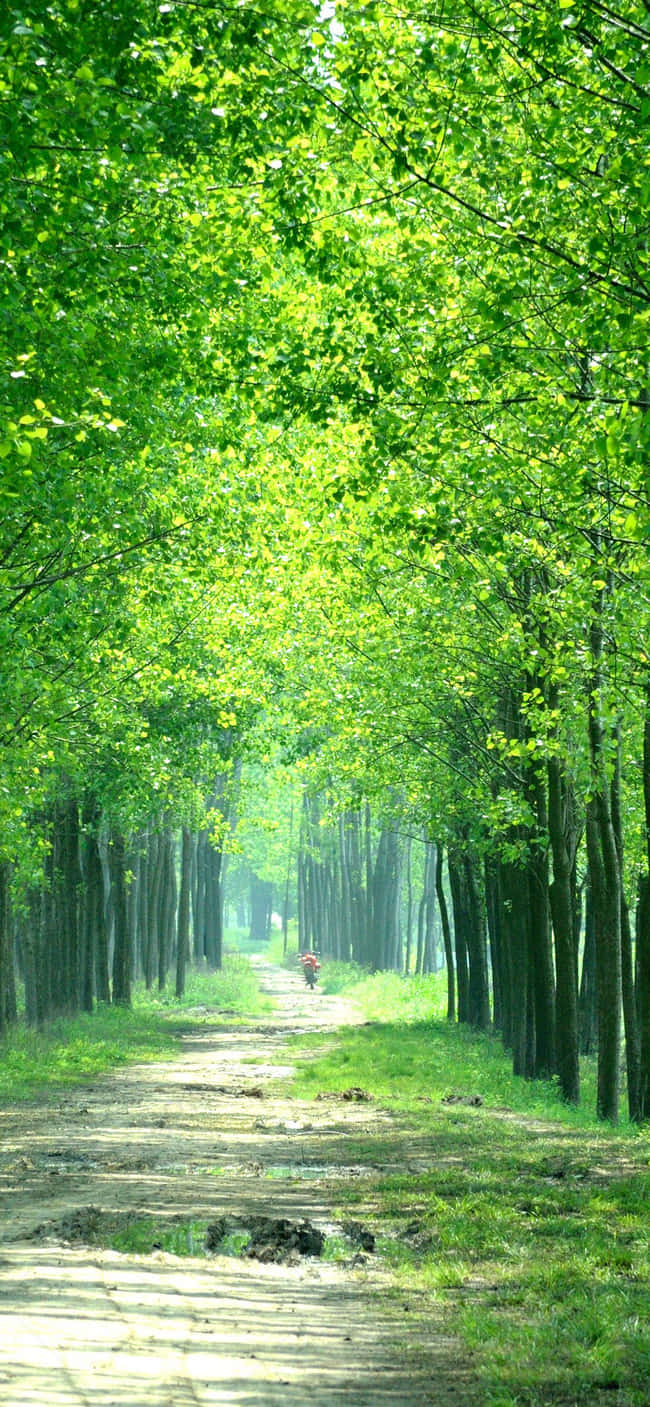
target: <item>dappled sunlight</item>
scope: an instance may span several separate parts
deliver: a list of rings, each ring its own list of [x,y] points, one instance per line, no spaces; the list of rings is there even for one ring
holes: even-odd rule
[[[417,1311],[425,1304],[412,1289],[389,1298],[389,1270],[345,1237],[333,1211],[340,1190],[367,1183],[370,1203],[376,1172],[431,1163],[433,1151],[425,1133],[420,1140],[375,1101],[345,1103],[333,1093],[320,1101],[287,1094],[280,1080],[295,1072],[285,1042],[288,1035],[362,1022],[358,1008],[341,998],[307,991],[300,975],[258,964],[265,985],[277,1002],[272,1016],[240,1028],[209,1023],[187,1031],[175,1061],[131,1067],[27,1109],[4,1109],[0,1193],[10,1210],[0,1251],[0,1399],[5,1407],[224,1407],[349,1407],[412,1407],[472,1400],[457,1351],[427,1313],[426,1335]],[[279,1263],[204,1252],[205,1226],[224,1216],[238,1224],[256,1216],[309,1221],[337,1243],[330,1259],[302,1254]],[[136,1241],[144,1225],[148,1243]]]
[[[3,1254],[0,1275],[3,1308],[0,1317],[0,1378],[4,1407],[69,1407],[81,1402],[103,1407],[118,1403],[139,1407],[169,1400],[177,1404],[257,1403],[336,1404],[354,1387],[355,1407],[385,1401],[421,1402],[424,1384],[415,1365],[412,1378],[413,1397],[398,1398],[403,1359],[411,1340],[407,1303],[398,1303],[391,1313],[371,1314],[355,1283],[330,1266],[293,1267],[229,1262],[220,1256],[208,1263],[181,1263],[161,1254],[145,1260],[111,1253],[20,1245]],[[397,1356],[390,1346],[397,1336],[400,1347]]]

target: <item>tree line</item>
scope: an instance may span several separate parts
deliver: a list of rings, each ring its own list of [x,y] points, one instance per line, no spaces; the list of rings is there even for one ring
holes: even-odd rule
[[[179,924],[184,932],[196,836],[209,833],[218,856],[234,818],[214,782],[250,759],[296,766],[307,787],[300,893],[306,933],[328,902],[333,950],[396,963],[396,888],[409,889],[398,833],[421,833],[446,863],[457,1016],[501,1028],[520,1073],[556,1073],[566,1099],[578,1100],[582,1013],[590,993],[590,1041],[598,1050],[598,1114],[617,1118],[623,1050],[631,1116],[647,1118],[650,1098],[650,668],[648,658],[648,30],[646,6],[455,0],[434,16],[425,3],[337,5],[146,6],[25,1],[0,16],[0,277],[4,306],[0,422],[0,642],[3,656],[0,803],[2,1017],[11,1021],[14,941],[35,1002],[51,971],[86,985],[98,845],[117,944],[117,999],[128,998],[128,977],[171,949],[145,871],[172,871],[153,836],[176,835]],[[365,805],[371,807],[376,850],[367,863]]]

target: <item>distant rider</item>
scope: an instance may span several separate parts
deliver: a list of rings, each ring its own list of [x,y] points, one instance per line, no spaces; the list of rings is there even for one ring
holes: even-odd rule
[[[302,963],[305,980],[308,986],[313,989],[316,982],[318,973],[321,965],[315,953],[308,951],[300,955],[300,962]]]

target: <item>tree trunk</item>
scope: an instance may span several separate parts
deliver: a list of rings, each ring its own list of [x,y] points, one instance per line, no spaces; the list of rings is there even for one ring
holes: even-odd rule
[[[493,1010],[493,1023],[496,1030],[503,1032],[504,1009],[503,951],[502,905],[500,891],[500,879],[498,866],[491,857],[486,857],[484,864],[484,879],[489,949],[492,978]]]
[[[17,1021],[17,1011],[11,911],[11,866],[6,862],[0,862],[0,1035],[9,1027]]]
[[[619,722],[616,726],[616,761],[611,786],[611,811],[619,868],[620,898],[621,968],[622,999],[625,1037],[628,1107],[629,1116],[632,1121],[639,1121],[640,1083],[640,1043],[636,1004],[633,949],[629,909],[625,893],[623,875],[623,832],[621,798],[621,731]]]
[[[597,1005],[596,950],[593,904],[590,884],[587,878],[586,890],[584,940],[579,997],[579,1031],[580,1053],[587,1055],[596,1054],[598,1038]]]
[[[598,1071],[597,1112],[599,1118],[615,1123],[618,1119],[619,1095],[621,987],[622,983],[620,917],[621,912],[619,871],[609,806],[602,792],[590,800],[587,809],[587,845],[591,887],[593,899],[596,958],[598,1039]]]
[[[513,1058],[513,1073],[525,1077],[528,1071],[531,1040],[530,1022],[532,1006],[530,998],[530,957],[529,924],[530,920],[528,902],[529,888],[526,870],[513,863],[501,863],[504,906],[504,932],[508,954],[508,967],[510,986],[511,1038]]]
[[[558,757],[553,755],[548,762],[549,802],[548,824],[553,861],[553,881],[549,891],[554,935],[557,988],[556,993],[556,1062],[562,1096],[568,1102],[578,1105],[580,1093],[578,1011],[577,958],[574,941],[574,909],[571,876],[572,862],[567,839],[566,795]]]
[[[114,917],[113,990],[113,1001],[115,1005],[131,1006],[131,985],[132,955],[130,949],[130,933],[128,923],[125,875],[126,851],[124,837],[120,831],[113,830],[109,847],[111,882],[113,895]]]
[[[184,825],[182,832],[180,883],[178,910],[176,968],[175,996],[182,999],[185,990],[186,968],[189,955],[190,899],[193,844],[192,835],[188,827]]]
[[[405,868],[406,890],[406,914],[405,937],[404,968],[405,975],[410,974],[412,950],[413,920],[413,896],[412,873],[412,843],[410,835],[406,841]]]
[[[637,929],[637,975],[636,990],[640,1045],[639,1072],[638,1115],[640,1120],[650,1120],[650,880],[647,873],[641,881]],[[646,673],[645,690],[645,707],[643,757],[643,782],[647,863],[650,873],[650,670]]]
[[[436,847],[436,860],[435,881],[438,904],[440,910],[447,975],[447,1020],[453,1022],[456,1016],[455,1005],[455,970],[452,943],[452,938],[447,905],[443,882],[443,844],[438,840]]]
[[[268,881],[260,879],[257,875],[251,874],[250,896],[251,910],[250,941],[256,944],[267,944],[270,937],[273,891],[273,885]],[[213,851],[213,856],[217,853]]]
[[[468,922],[465,902],[462,858],[454,849],[448,848],[448,869],[452,901],[455,956],[458,998],[457,1005],[459,1022],[465,1023],[470,1021],[469,979],[469,967],[467,937]]]
[[[598,1078],[597,1111],[599,1118],[617,1122],[619,1105],[620,1025],[622,976],[621,963],[621,896],[620,869],[612,816],[610,787],[607,782],[606,715],[602,699],[603,683],[602,663],[604,644],[603,612],[604,608],[604,590],[599,590],[590,630],[591,673],[589,692],[588,719],[592,782],[592,794],[587,807],[587,850],[594,911],[596,950],[598,1035]]]
[[[82,1009],[89,1012],[93,1010],[94,998],[97,983],[98,923],[100,912],[103,921],[103,880],[101,864],[97,846],[97,832],[100,822],[100,811],[96,800],[92,797],[85,800],[82,814],[81,869],[83,880],[80,926],[80,985]],[[105,994],[100,999],[105,1001]]]
[[[556,998],[551,926],[547,840],[548,817],[545,787],[540,777],[536,775],[530,781],[527,791],[536,819],[530,838],[528,861],[532,979],[532,985],[535,1013],[535,1038],[533,1074],[537,1078],[550,1078],[556,1069],[555,1042],[555,1008]]]
[[[211,970],[221,969],[223,957],[223,914],[222,895],[220,878],[221,874],[222,852],[208,843],[206,859],[206,960]],[[269,912],[269,928],[270,926],[270,910]]]

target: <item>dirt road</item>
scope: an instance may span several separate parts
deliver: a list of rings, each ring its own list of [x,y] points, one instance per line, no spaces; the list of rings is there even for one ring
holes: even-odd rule
[[[271,1018],[242,1028],[210,1023],[189,1031],[173,1061],[119,1071],[92,1084],[15,1109],[0,1107],[0,1399],[5,1407],[271,1407],[450,1407],[478,1400],[461,1366],[460,1348],[421,1316],[417,1296],[390,1294],[389,1278],[378,1257],[354,1242],[359,1228],[344,1228],[336,1219],[336,1191],[341,1179],[364,1176],[403,1157],[403,1131],[372,1103],[288,1099],[274,1093],[286,1035],[297,1030],[332,1027],[361,1019],[350,1003],[306,990],[301,978],[261,964],[262,983],[278,1003]],[[109,1235],[136,1220],[188,1239],[183,1257],[158,1248],[141,1255],[106,1249]],[[302,1252],[294,1231],[307,1217],[317,1233],[350,1240],[343,1265]],[[222,1253],[239,1233],[257,1225],[260,1244],[255,1258]],[[209,1223],[217,1249],[208,1255],[193,1239]],[[368,1157],[369,1138],[378,1156]]]

